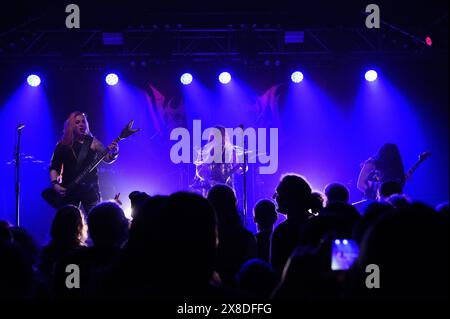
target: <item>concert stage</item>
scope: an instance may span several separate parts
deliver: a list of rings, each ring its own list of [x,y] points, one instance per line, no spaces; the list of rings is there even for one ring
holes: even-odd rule
[[[11,11],[2,10],[0,25],[0,128],[2,150],[0,154],[0,218],[16,225],[19,202],[19,222],[42,245],[46,244],[55,210],[43,200],[41,192],[51,185],[50,171],[52,154],[63,133],[64,122],[73,111],[86,113],[91,134],[107,147],[132,119],[139,132],[118,141],[120,155],[111,165],[103,162],[97,166],[100,192],[103,200],[111,200],[118,194],[127,218],[132,215],[129,193],[139,190],[153,196],[189,190],[204,195],[204,190],[194,187],[198,169],[199,155],[209,142],[211,128],[226,127],[236,158],[248,169],[238,172],[229,166],[224,184],[231,175],[239,212],[245,227],[254,233],[253,207],[260,199],[272,199],[282,174],[295,173],[304,176],[315,192],[323,193],[328,183],[337,182],[347,187],[351,204],[364,199],[357,182],[363,163],[387,143],[395,143],[400,151],[405,173],[412,167],[414,172],[405,183],[403,192],[415,200],[433,207],[448,200],[449,187],[448,56],[448,4],[420,1],[420,5],[403,5],[388,1],[378,1],[380,19],[366,11],[366,2],[354,2],[350,5],[283,2],[276,4],[188,4],[176,5],[127,2],[121,6],[103,1],[75,1],[78,6],[68,8],[66,3],[16,1],[18,7]],[[424,151],[432,154],[417,165],[419,157]],[[17,171],[20,175],[20,196],[17,200]],[[286,218],[280,213],[276,225]]]

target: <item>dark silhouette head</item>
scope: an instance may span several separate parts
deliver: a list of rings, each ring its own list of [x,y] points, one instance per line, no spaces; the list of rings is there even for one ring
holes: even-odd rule
[[[85,231],[86,231],[82,213],[79,208],[73,205],[66,205],[58,210],[53,220],[50,232],[52,243],[68,247],[75,247],[83,243],[85,236]]]
[[[377,170],[381,171],[382,177],[382,181],[392,180],[393,181],[399,181],[400,185],[404,185],[405,179],[405,174],[404,167],[400,153],[399,149],[395,144],[391,143],[385,143],[379,150],[376,158],[376,162]]]
[[[277,219],[276,205],[270,200],[264,199],[257,202],[254,208],[254,220],[260,229],[271,229],[275,223]]]
[[[387,202],[397,209],[403,208],[412,203],[411,199],[406,195],[404,194],[393,194],[386,199],[386,203]]]
[[[36,297],[33,293],[33,266],[26,250],[17,243],[12,242],[8,243],[0,243],[0,300],[7,300],[30,299]]]
[[[349,192],[346,186],[342,184],[338,183],[331,183],[326,186],[324,191],[327,199],[327,204],[334,202],[339,202],[348,203],[349,199]]]
[[[147,200],[140,209],[139,213],[133,218],[129,231],[129,237],[126,245],[124,248],[125,255],[124,257],[125,261],[132,270],[125,271],[132,276],[142,277],[145,275],[141,274],[149,271],[149,266],[153,265],[157,259],[155,256],[155,246],[161,245],[161,241],[158,238],[158,230],[160,227],[160,218],[162,209],[164,208],[167,202],[168,196],[164,196],[156,195]],[[143,279],[140,279],[140,283],[142,283]],[[150,280],[150,278],[145,279]]]
[[[128,246],[136,247],[136,250],[144,250],[146,246],[148,247],[154,239],[153,238],[154,233],[153,230],[158,227],[158,219],[161,213],[161,211],[166,204],[168,196],[157,195],[150,198],[144,203],[140,209],[141,210],[139,214],[136,214],[131,223],[129,234]]]
[[[402,194],[403,192],[402,185],[397,181],[387,180],[389,181],[384,181],[381,185],[379,190],[379,194],[381,199],[384,199],[394,194]]]
[[[224,185],[215,185],[209,192],[207,197],[217,215],[219,243],[218,244],[216,264],[215,270],[219,275],[223,286],[229,286],[234,284],[235,276],[243,262],[248,259],[254,257],[256,242],[253,234],[244,228],[242,221],[236,207],[236,199],[234,191],[228,186]]]
[[[15,226],[17,227],[10,227],[10,229],[12,236],[13,242],[19,244],[25,251],[33,264],[37,263],[38,259],[39,252],[39,248],[33,237],[29,234],[25,228]]]
[[[128,222],[121,207],[112,202],[105,202],[97,205],[91,210],[88,216],[88,228],[90,236],[95,246],[109,246],[120,247],[126,240],[128,236]]]
[[[138,214],[140,209],[150,197],[147,193],[139,191],[134,191],[129,194],[129,198],[131,203],[132,215],[133,218]]]
[[[332,291],[326,284],[325,266],[319,248],[308,246],[298,246],[290,256],[284,268],[283,274],[280,283],[273,293],[272,298],[279,300],[297,300],[316,299],[323,298]]]
[[[315,215],[319,214],[322,209],[323,209],[324,205],[324,196],[319,192],[312,192],[311,197],[311,207],[310,205],[311,213],[313,213]]]
[[[171,298],[196,296],[198,292],[208,285],[209,281],[212,277],[217,244],[216,216],[213,209],[207,200],[198,194],[183,192],[178,192],[168,196],[152,196],[145,204],[137,216],[133,219],[129,237],[122,259],[123,267],[127,277],[126,284],[132,287],[133,293],[140,295],[140,291],[145,291],[149,289],[160,298]]]
[[[356,209],[352,205],[341,202],[333,202],[325,207],[318,216],[308,219],[303,226],[300,233],[299,243],[302,245],[310,245],[317,248],[325,237],[330,236],[336,238],[351,238],[354,225],[356,224],[361,217]]]
[[[170,278],[165,278],[173,282],[195,282],[200,285],[208,283],[212,276],[217,245],[218,244],[216,216],[214,210],[208,201],[198,194],[183,192],[178,192],[169,196],[166,206],[161,213],[158,232],[161,240],[161,245],[158,250],[162,261],[164,261],[164,272],[170,272]]]
[[[377,222],[377,220],[386,214],[390,214],[394,211],[394,207],[387,202],[373,202],[368,205],[361,219],[358,220],[353,230],[353,236],[356,241],[360,243],[370,227]]]
[[[283,176],[276,190],[275,198],[278,205],[278,212],[285,214],[289,217],[306,213],[312,206],[312,191],[310,186],[305,179],[298,175],[291,174]]]
[[[276,273],[269,263],[259,259],[251,259],[244,263],[236,276],[237,288],[244,293],[256,298],[269,298],[277,283],[277,277]]]
[[[375,264],[380,268],[382,289],[363,289],[368,293],[380,298],[399,299],[448,298],[448,228],[442,217],[432,208],[422,204],[414,203],[389,214],[383,215],[370,229],[361,246],[360,257],[363,272],[366,265]]]
[[[236,196],[232,188],[226,185],[218,184],[210,189],[208,193],[207,198],[216,212],[218,224],[220,228],[225,228],[237,226],[241,224],[241,220],[238,213],[237,208],[237,201]]]

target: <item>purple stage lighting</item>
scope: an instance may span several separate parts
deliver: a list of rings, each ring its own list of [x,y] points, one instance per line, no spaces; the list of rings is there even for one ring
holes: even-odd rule
[[[292,73],[291,78],[292,82],[296,83],[300,83],[303,79],[303,75],[302,72],[298,71],[296,71]]]
[[[117,75],[113,73],[109,73],[105,78],[106,83],[111,86],[113,86],[117,84],[119,80],[118,76]]]
[[[32,74],[27,77],[27,81],[28,85],[33,86],[31,87],[36,87],[40,85],[41,81],[41,80],[39,76],[34,74]]]
[[[373,70],[368,70],[365,74],[365,78],[367,81],[372,82],[376,80],[377,78],[377,72]]]
[[[231,77],[230,73],[226,72],[221,72],[223,73],[220,73],[219,77],[219,81],[223,84],[227,84],[231,81]]]
[[[189,73],[185,73],[181,75],[180,80],[183,85],[187,85],[191,84],[191,83],[193,79],[192,75]]]

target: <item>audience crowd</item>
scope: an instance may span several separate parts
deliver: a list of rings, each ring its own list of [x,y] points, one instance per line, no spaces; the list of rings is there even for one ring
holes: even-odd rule
[[[313,191],[305,178],[294,173],[282,176],[272,199],[260,199],[253,208],[253,216],[258,232],[254,234],[245,228],[234,191],[226,185],[216,185],[208,193],[206,198],[194,193],[180,192],[169,195],[149,195],[142,191],[132,192],[129,196],[133,209],[132,220],[127,219],[119,201],[104,201],[85,214],[78,207],[70,205],[63,207],[56,212],[51,227],[49,244],[39,248],[26,229],[14,226],[6,221],[0,221],[0,299],[101,299],[148,298],[152,299],[267,300],[448,299],[448,203],[443,203],[434,208],[416,201],[402,192],[402,187],[395,182],[387,181],[380,187],[378,199],[357,207],[349,203],[349,190],[339,182],[327,185],[322,193]],[[342,267],[333,270],[333,258],[343,258]],[[285,215],[285,220],[273,228],[279,218],[279,214]],[[335,254],[336,244],[344,248],[339,256]],[[377,266],[379,279],[369,269],[373,269],[373,265]],[[342,245],[358,248],[356,254]]]

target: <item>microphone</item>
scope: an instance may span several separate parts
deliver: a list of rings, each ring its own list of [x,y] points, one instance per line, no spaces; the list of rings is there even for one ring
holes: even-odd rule
[[[25,124],[21,123],[17,125],[16,129],[20,131],[21,130],[25,127]]]

